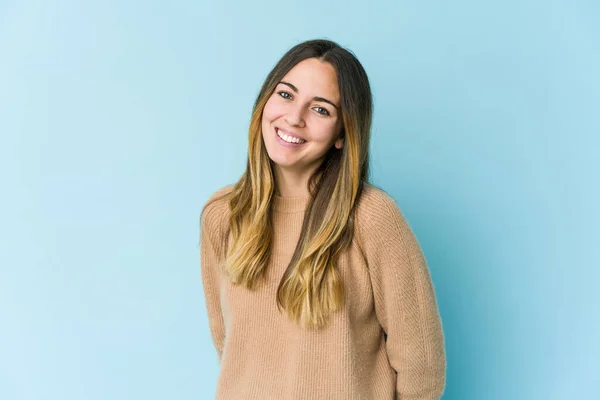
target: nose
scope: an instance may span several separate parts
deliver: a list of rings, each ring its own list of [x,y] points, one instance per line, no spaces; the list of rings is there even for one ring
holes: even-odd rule
[[[305,123],[304,118],[304,107],[300,105],[292,105],[288,110],[284,118],[287,124],[293,126],[304,127]]]

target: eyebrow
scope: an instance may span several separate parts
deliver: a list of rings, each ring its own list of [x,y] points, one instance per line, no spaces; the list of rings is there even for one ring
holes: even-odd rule
[[[325,98],[317,96],[316,96],[312,98],[315,101],[325,102],[331,105],[337,109],[335,110],[339,110],[337,106],[331,101]],[[292,84],[288,82],[282,81],[278,82],[280,83],[288,86],[296,93],[298,93],[299,92],[297,88]]]

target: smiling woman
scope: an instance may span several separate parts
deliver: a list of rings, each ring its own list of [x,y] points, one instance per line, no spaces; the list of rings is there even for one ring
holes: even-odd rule
[[[430,273],[418,241],[392,196],[369,182],[369,144],[372,114],[372,98],[368,76],[353,53],[328,40],[311,40],[296,45],[286,53],[268,75],[255,102],[249,128],[249,147],[246,171],[236,184],[223,186],[210,197],[201,212],[201,270],[210,330],[221,368],[217,386],[216,399],[439,399],[444,391],[446,366],[443,330]]]

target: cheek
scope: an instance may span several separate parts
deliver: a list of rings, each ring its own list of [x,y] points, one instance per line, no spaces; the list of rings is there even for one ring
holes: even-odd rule
[[[281,112],[280,107],[275,100],[271,98],[271,99],[267,101],[263,110],[263,122],[269,123],[276,119],[277,117]]]
[[[312,131],[314,136],[315,140],[326,142],[333,140],[336,135],[337,131],[337,124],[334,122],[329,120],[327,121],[315,121]]]

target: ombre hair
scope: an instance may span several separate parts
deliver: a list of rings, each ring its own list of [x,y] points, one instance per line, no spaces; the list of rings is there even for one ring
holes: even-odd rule
[[[365,184],[369,179],[369,148],[373,106],[369,81],[366,72],[352,52],[329,40],[320,39],[306,41],[296,45],[286,52],[267,76],[255,101],[250,121],[248,156],[245,172],[227,193],[230,214],[228,227],[231,240],[224,256],[223,266],[232,283],[252,290],[264,274],[270,260],[273,236],[271,214],[271,207],[275,186],[273,166],[264,144],[261,130],[263,110],[278,83],[296,64],[310,57],[332,64],[337,73],[343,126],[340,135],[345,140],[342,149],[331,147],[320,166],[313,173],[308,182],[310,197],[305,213],[299,239],[292,257],[277,290],[277,306],[285,310],[289,318],[304,328],[322,328],[327,322],[329,316],[344,305],[343,287],[337,265],[340,254],[351,245],[354,230],[355,210]]]

